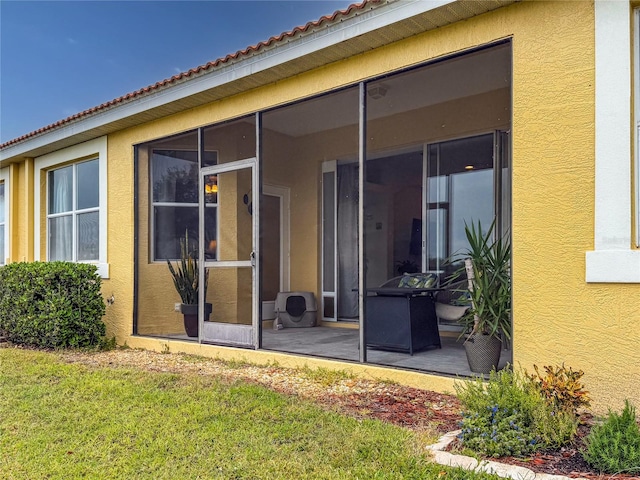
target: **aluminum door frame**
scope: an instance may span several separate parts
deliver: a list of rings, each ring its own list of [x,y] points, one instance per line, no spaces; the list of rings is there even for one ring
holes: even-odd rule
[[[199,179],[199,239],[199,259],[201,259],[199,273],[199,284],[204,285],[206,268],[250,267],[252,271],[252,325],[248,325],[208,322],[204,322],[205,294],[204,288],[199,288],[199,307],[198,311],[199,331],[199,343],[219,343],[227,345],[247,347],[255,349],[259,348],[259,304],[258,285],[259,271],[258,252],[259,246],[258,231],[260,207],[259,203],[257,159],[255,157],[232,162],[200,168]],[[241,170],[251,168],[252,187],[252,251],[249,259],[245,260],[225,261],[207,261],[205,255],[205,240],[204,236],[205,208],[204,178],[208,175],[216,175]],[[205,338],[205,328],[215,333],[219,338]]]

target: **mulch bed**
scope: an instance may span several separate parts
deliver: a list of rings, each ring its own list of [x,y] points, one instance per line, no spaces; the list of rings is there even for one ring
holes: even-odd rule
[[[438,432],[443,433],[459,429],[460,415],[460,405],[457,397],[406,387],[397,387],[393,394],[381,397],[362,394],[339,400],[341,408],[356,414],[364,408],[369,412],[368,416],[411,429],[422,429],[425,425],[425,420],[436,424]],[[570,445],[559,449],[540,452],[528,458],[506,457],[491,459],[502,463],[516,465],[528,468],[536,473],[562,475],[573,478],[585,478],[590,480],[619,479],[629,480],[640,479],[640,476],[624,474],[601,474],[591,469],[579,453],[584,447],[584,439],[588,434],[593,423],[591,415],[583,415],[575,441]],[[447,449],[453,452],[461,446],[456,439]]]
[[[284,394],[307,398],[326,408],[361,419],[374,418],[416,431],[425,431],[443,434],[458,429],[461,418],[459,400],[454,396],[390,383],[347,377],[335,380],[328,385],[300,370],[271,366],[242,365],[230,366],[220,361],[190,357],[178,354],[163,354],[141,350],[114,350],[95,353],[71,352],[60,352],[61,359],[71,363],[80,363],[93,367],[132,367],[152,371],[206,375],[215,375],[230,381],[243,380],[257,383]],[[640,477],[622,474],[606,475],[591,470],[580,454],[584,439],[592,425],[592,417],[585,415],[576,439],[573,444],[558,450],[546,451],[527,458],[503,457],[495,461],[526,467],[537,473],[545,473],[592,480],[617,479],[632,480]],[[448,449],[456,450],[456,441]]]

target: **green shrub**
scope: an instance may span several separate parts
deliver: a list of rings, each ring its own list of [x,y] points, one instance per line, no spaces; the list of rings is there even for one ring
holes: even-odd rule
[[[527,454],[535,449],[537,440],[531,426],[533,417],[532,413],[539,402],[538,397],[529,390],[524,388],[524,383],[518,374],[509,370],[503,370],[499,372],[492,371],[488,384],[479,378],[455,384],[455,388],[462,405],[462,431],[459,437],[465,447],[486,455],[495,457]]]
[[[105,326],[102,320],[105,308],[100,289],[102,280],[97,275],[95,266],[87,264],[62,262],[9,263],[0,269],[0,331],[11,341],[15,343],[48,348],[87,347],[100,345],[105,332]]]
[[[586,440],[587,447],[583,454],[585,461],[594,468],[607,473],[635,473],[640,472],[640,429],[636,421],[635,408],[626,400],[624,409],[620,415],[610,411],[608,417],[604,423],[593,427]]]
[[[510,456],[522,456],[548,447],[566,444],[574,436],[577,429],[577,419],[572,413],[556,409],[543,398],[539,390],[527,376],[506,369],[499,372],[491,372],[489,381],[485,382],[480,378],[463,382],[456,382],[455,388],[462,405],[461,439],[463,446],[482,454],[493,457]]]
[[[554,448],[563,446],[571,442],[575,436],[578,428],[579,418],[572,412],[556,408],[543,400],[532,412],[534,429],[537,440],[538,449],[545,448]]]

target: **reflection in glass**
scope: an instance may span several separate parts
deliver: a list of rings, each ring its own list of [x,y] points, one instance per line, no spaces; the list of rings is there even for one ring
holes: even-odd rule
[[[428,269],[431,271],[437,271],[441,268],[439,263],[447,257],[448,247],[448,236],[447,232],[448,220],[447,209],[443,208],[432,208],[427,211],[427,226],[428,236],[427,240],[428,250]]]
[[[209,204],[213,204],[217,203],[217,196],[218,190],[217,175],[206,175],[204,184],[205,188],[205,203]]]
[[[0,223],[4,223],[5,221],[5,187],[4,183],[0,183]]]
[[[54,170],[49,172],[49,205],[48,210],[50,214],[69,212],[72,208],[72,183],[73,167],[70,166]]]
[[[77,257],[77,261],[84,261],[97,260],[99,257],[99,212],[91,212],[77,215],[77,230],[78,234]]]
[[[208,260],[217,260],[217,209],[209,206],[205,207],[205,258]]]
[[[323,239],[323,291],[328,292],[334,292],[335,287],[334,282],[335,273],[334,269],[335,241],[335,221],[334,217],[335,193],[335,172],[325,172],[323,175]]]
[[[181,203],[198,203],[198,176],[197,151],[159,150],[153,150],[151,161],[153,184],[153,202]]]
[[[460,252],[468,248],[468,243],[465,232],[465,223],[470,224],[480,221],[483,227],[488,228],[493,220],[494,216],[493,201],[493,169],[486,169],[451,175],[451,188],[453,201],[450,208],[451,222],[451,241],[450,252]]]
[[[427,212],[427,250],[429,270],[440,271],[449,258],[464,251],[468,245],[465,233],[465,224],[478,221],[487,226],[491,224],[494,214],[493,157],[493,135],[489,134],[433,144],[428,147]]]
[[[180,258],[180,239],[185,237],[186,232],[188,232],[190,247],[197,255],[198,247],[198,206],[156,206],[154,210],[154,227],[162,233],[155,235],[154,242],[155,258],[160,260]],[[205,220],[206,226],[205,235],[207,258],[215,258],[216,250],[216,209],[208,206],[205,210]]]
[[[198,229],[198,152],[194,150],[152,149],[150,161],[151,165],[154,230],[154,259],[159,260],[180,258],[180,239],[188,232],[190,242],[196,242],[190,247],[197,251]],[[210,224],[205,231],[207,256],[215,259],[216,239],[215,205],[217,201],[217,178],[210,175],[210,181],[205,184],[207,208],[205,214]],[[205,151],[202,157],[214,165],[217,161],[217,151]]]
[[[80,163],[76,166],[76,176],[77,208],[78,210],[90,208],[95,208],[99,206],[99,164],[97,159]]]
[[[154,217],[154,225],[156,232],[154,239],[154,257],[159,260],[180,258],[180,238],[184,238],[187,231],[190,242],[196,242],[198,238],[198,206],[156,206],[153,211]]]
[[[72,228],[73,224],[71,215],[49,218],[49,261],[72,261],[72,247],[73,243],[72,236]]]

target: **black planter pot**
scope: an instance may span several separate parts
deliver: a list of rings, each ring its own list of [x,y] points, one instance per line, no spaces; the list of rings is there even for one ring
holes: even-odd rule
[[[187,336],[192,337],[198,337],[198,304],[181,304],[181,311],[183,314],[184,321],[184,325]],[[212,303],[205,303],[205,321],[208,321],[212,310]]]
[[[465,351],[471,372],[489,374],[493,368],[497,370],[502,347],[502,342],[500,338],[476,333],[477,334],[470,335],[464,343]]]

